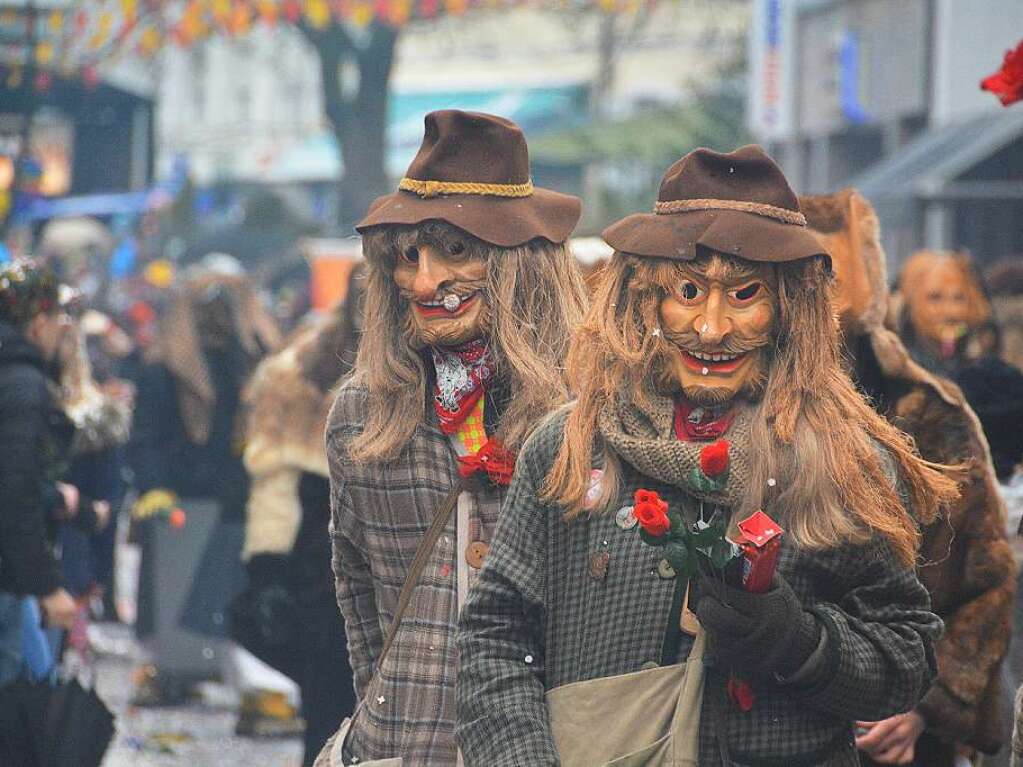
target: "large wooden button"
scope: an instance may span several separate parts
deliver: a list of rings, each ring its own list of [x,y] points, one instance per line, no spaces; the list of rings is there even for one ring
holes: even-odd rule
[[[594,580],[601,581],[606,579],[609,566],[610,556],[608,550],[601,550],[591,555],[589,562],[589,574]]]
[[[474,541],[467,545],[465,552],[465,559],[468,565],[476,570],[481,569],[486,556],[489,550],[489,546],[485,543],[481,541]]]

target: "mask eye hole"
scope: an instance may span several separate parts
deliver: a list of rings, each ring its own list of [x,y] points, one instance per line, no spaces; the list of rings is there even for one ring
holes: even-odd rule
[[[419,249],[413,246],[410,246],[401,252],[401,257],[404,262],[412,264],[417,264],[419,260]]]
[[[447,249],[450,255],[455,256],[461,255],[465,252],[466,248],[464,243],[460,241],[456,241],[449,244]]]
[[[689,303],[697,300],[703,293],[703,289],[694,282],[687,280],[682,282],[677,291],[678,295],[682,302]]]
[[[733,291],[732,295],[737,302],[741,303],[745,303],[750,301],[760,294],[762,287],[761,283],[755,282]]]

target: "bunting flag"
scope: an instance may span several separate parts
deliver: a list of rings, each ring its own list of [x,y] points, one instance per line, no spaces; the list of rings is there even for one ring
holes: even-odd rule
[[[35,50],[26,51],[0,75],[0,87],[13,88],[23,86],[22,68],[31,62],[46,76],[35,78],[32,84],[39,91],[51,88],[53,75],[80,77],[87,88],[97,88],[102,64],[128,54],[145,60],[155,57],[168,42],[186,50],[216,34],[237,38],[250,34],[255,24],[271,27],[284,23],[325,30],[333,24],[348,24],[362,29],[376,22],[398,27],[420,20],[430,20],[442,15],[461,16],[475,9],[488,10],[530,5],[554,9],[578,6],[579,0],[92,0],[72,5],[72,9],[38,10]],[[586,0],[592,7],[608,14],[632,14],[654,5],[658,0]],[[29,13],[23,8],[0,8],[0,25],[6,34],[24,34],[28,28]]]

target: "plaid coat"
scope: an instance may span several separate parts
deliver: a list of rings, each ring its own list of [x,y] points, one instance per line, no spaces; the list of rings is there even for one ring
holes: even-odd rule
[[[642,543],[636,531],[619,529],[612,514],[563,524],[560,509],[539,503],[536,494],[560,443],[564,419],[561,415],[538,429],[522,451],[490,555],[463,611],[459,635],[458,738],[467,766],[558,765],[559,759],[551,737],[544,695],[548,690],[572,682],[638,671],[648,662],[672,663],[679,657],[664,657],[666,632],[675,582],[658,575],[659,551]],[[899,566],[883,542],[815,553],[784,544],[779,570],[805,605],[817,617],[826,633],[822,668],[809,688],[770,682],[757,686],[755,707],[745,714],[729,705],[725,691],[727,668],[707,668],[700,738],[700,765],[859,765],[853,742],[853,720],[877,720],[912,708],[926,691],[936,672],[933,645],[942,623],[929,609],[928,595],[911,570]],[[646,478],[625,463],[620,507],[641,487],[658,491],[668,503],[692,511],[693,503],[680,489]],[[591,576],[589,558],[597,551],[607,551],[610,561],[604,579]]]
[[[454,514],[425,568],[382,670],[376,668],[384,637],[393,619],[396,604],[417,547],[448,492],[458,480],[456,454],[448,439],[432,422],[421,426],[398,458],[389,464],[364,466],[349,461],[347,446],[363,427],[366,391],[349,382],[339,393],[327,426],[327,451],[331,477],[332,517],[330,529],[338,604],[344,618],[358,699],[368,698],[353,723],[348,740],[349,752],[361,761],[402,755],[406,765],[454,765],[457,755],[454,741],[457,597],[456,539]],[[480,525],[482,541],[491,540],[505,491],[480,482],[487,487],[471,490],[470,520]]]

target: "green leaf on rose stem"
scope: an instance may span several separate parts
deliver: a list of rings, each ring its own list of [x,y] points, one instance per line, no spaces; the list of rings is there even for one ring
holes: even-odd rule
[[[711,563],[716,569],[721,570],[732,560],[735,555],[733,544],[724,539],[720,539],[713,544],[710,550],[709,557]]]
[[[670,534],[677,535],[685,530],[685,523],[683,518],[677,510],[671,509],[667,512],[671,527]]]
[[[642,541],[649,545],[659,547],[664,546],[669,542],[669,535],[653,536],[641,527],[638,527],[639,533]]]
[[[672,541],[665,547],[665,557],[675,571],[677,575],[688,577],[691,563],[690,553],[685,544],[677,541]]]
[[[714,544],[722,539],[723,531],[714,526],[709,526],[691,534],[691,541],[693,546],[702,549],[711,547]]]

